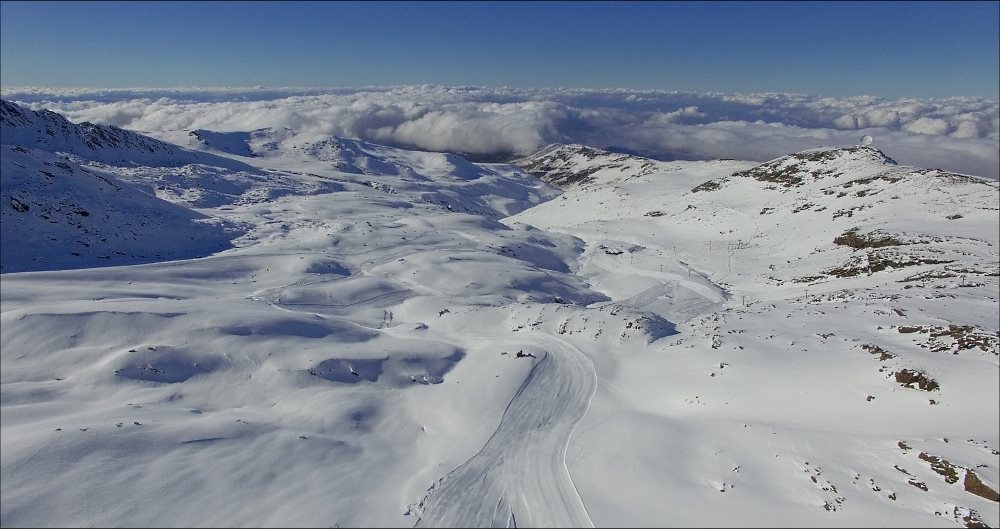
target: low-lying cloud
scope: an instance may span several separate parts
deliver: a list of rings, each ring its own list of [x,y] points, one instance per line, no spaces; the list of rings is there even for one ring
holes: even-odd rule
[[[67,115],[71,120],[109,124],[140,131],[203,129],[229,131],[287,127],[313,136],[341,136],[397,146],[474,155],[525,154],[551,143],[578,143],[630,151],[663,159],[705,159],[730,158],[763,161],[791,152],[814,147],[854,145],[862,134],[873,135],[876,146],[903,164],[944,169],[1000,179],[1000,105],[997,100],[971,97],[935,99],[832,98],[780,93],[754,94],[695,93],[630,90],[536,89],[410,86],[390,87],[316,89],[308,88],[201,88],[100,90],[82,89],[3,88],[2,97],[37,109],[46,108]]]

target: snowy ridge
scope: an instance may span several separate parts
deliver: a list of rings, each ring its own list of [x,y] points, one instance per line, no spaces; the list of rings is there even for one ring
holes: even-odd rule
[[[186,164],[207,164],[237,169],[249,169],[244,165],[224,158],[196,152],[156,140],[147,136],[116,127],[89,123],[74,124],[59,114],[47,110],[33,111],[11,102],[0,100],[0,125],[2,129],[1,144],[14,145],[42,149],[52,152],[66,152],[94,161],[114,164],[126,162],[151,166],[174,166]]]
[[[3,235],[0,271],[11,272],[109,266],[201,257],[231,247],[231,240],[245,232],[240,224],[188,208],[261,201],[285,194],[340,188],[329,182],[299,182],[293,175],[266,172],[231,159],[181,148],[131,131],[86,123],[77,126],[56,113],[30,110],[2,100],[0,120],[3,153],[1,175],[3,186],[0,207]]]
[[[566,145],[552,144],[516,162],[522,168],[541,179],[562,188],[585,185],[600,180],[620,178],[635,178],[649,174],[664,167],[664,163],[628,154],[617,153],[576,144]]]
[[[241,156],[255,156],[255,155],[249,144],[249,143],[255,132],[248,133],[244,132],[219,132],[201,129],[190,131],[189,136],[199,141],[202,147],[230,154]]]
[[[159,137],[186,145],[190,148],[257,158],[256,163],[283,171],[291,166],[314,167],[318,160],[322,169],[337,171],[339,180],[365,184],[389,194],[406,193],[420,200],[440,205],[455,211],[496,218],[505,217],[555,196],[558,189],[545,185],[511,164],[474,164],[456,154],[409,151],[346,138],[317,138],[287,129],[268,129],[247,132],[213,133],[202,131],[172,131],[161,133]],[[305,171],[306,175],[316,177],[316,172]]]
[[[814,247],[808,255],[795,254],[796,259],[816,265],[826,260],[819,255],[830,250],[835,255],[851,254],[845,265],[811,270],[799,276],[776,281],[814,282],[822,277],[868,276],[885,269],[894,270],[913,266],[938,265],[938,269],[976,270],[979,275],[997,271],[998,261],[994,241],[996,233],[989,221],[997,212],[996,198],[1000,185],[995,181],[934,170],[899,166],[882,152],[870,147],[851,147],[841,149],[811,150],[789,156],[695,186],[688,196],[737,204],[754,220],[755,231],[743,242],[777,246],[790,235],[787,231],[791,219],[808,227],[796,231],[795,238]],[[795,270],[805,272],[800,264]],[[754,205],[746,197],[754,197]]]
[[[2,190],[0,197],[0,270],[7,272],[95,267],[203,257],[230,247],[230,240],[242,233],[237,225],[193,211],[149,195],[135,186],[95,169],[90,169],[71,159],[44,151],[3,144],[0,171]]]
[[[830,149],[817,148],[783,156],[746,170],[734,173],[733,178],[746,177],[788,188],[815,182],[825,178],[837,178],[848,174],[855,178],[880,174],[889,170],[889,166],[899,165],[878,149],[866,146],[844,148]],[[728,181],[731,177],[724,177],[705,184],[700,190],[711,191]],[[774,189],[773,185],[765,189]]]

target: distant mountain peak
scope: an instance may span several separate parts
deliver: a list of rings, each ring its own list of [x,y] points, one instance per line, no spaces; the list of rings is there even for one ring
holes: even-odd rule
[[[526,171],[545,181],[562,188],[594,183],[599,178],[614,178],[626,175],[633,176],[648,174],[656,170],[659,162],[630,154],[610,151],[578,144],[551,144],[515,162]]]
[[[854,146],[841,148],[821,148],[807,150],[783,156],[744,171],[735,172],[732,177],[747,177],[784,187],[800,186],[813,181],[829,177],[837,177],[863,170],[867,172],[884,170],[889,167],[896,167],[898,163],[878,149],[868,146]]]
[[[896,161],[875,147],[862,145],[834,148],[821,148],[809,149],[783,156],[773,161],[784,159],[791,159],[801,161],[838,161],[853,160],[885,165],[899,165]]]

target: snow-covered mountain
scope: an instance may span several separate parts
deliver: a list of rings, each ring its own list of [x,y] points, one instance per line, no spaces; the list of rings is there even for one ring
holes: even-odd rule
[[[129,130],[86,122],[75,125],[59,114],[46,110],[34,111],[11,102],[0,100],[0,125],[2,129],[0,140],[3,144],[74,154],[88,160],[112,164],[130,164],[171,167],[189,164],[205,164],[237,169],[249,169],[249,167],[229,159],[178,147]]]
[[[231,247],[230,240],[241,233],[238,226],[155,197],[98,169],[85,167],[79,160],[38,149],[31,149],[18,145],[1,145],[0,182],[2,186],[0,209],[0,270],[7,272],[84,268],[202,257]]]
[[[962,269],[973,275],[996,274],[998,249],[990,242],[997,236],[998,182],[939,170],[899,166],[878,149],[862,146],[804,151],[754,166],[743,162],[674,163],[649,161],[653,169],[618,169],[620,155],[574,146],[543,150],[524,161],[526,167],[545,167],[538,176],[565,184],[589,178],[589,185],[567,184],[568,193],[519,217],[541,227],[605,222],[615,219],[621,234],[636,244],[655,244],[663,238],[676,242],[698,239],[717,248],[745,250],[749,245],[765,246],[796,260],[794,267],[776,265],[766,275],[775,286],[789,282],[810,283],[833,277],[868,276],[882,270],[928,265],[941,269]],[[722,175],[686,188],[694,180],[677,173]],[[626,224],[633,221],[643,222],[653,230],[647,233]],[[566,159],[554,177],[552,159]]]
[[[346,138],[315,138],[287,129],[264,128],[250,132],[214,133],[203,131],[169,131],[158,134],[161,138],[194,148],[221,154],[235,154],[241,158],[250,157],[259,165],[281,169],[300,167],[305,175],[315,166],[336,171],[340,179],[371,186],[389,194],[400,192],[412,193],[418,200],[437,204],[458,212],[463,212],[500,219],[558,195],[558,189],[544,185],[523,171],[513,171],[508,164],[474,164],[456,154],[409,151]]]
[[[516,161],[518,165],[538,178],[562,188],[585,185],[599,180],[618,177],[629,178],[638,178],[652,173],[665,166],[665,163],[629,154],[617,153],[576,144],[568,145],[552,144],[526,157]]]
[[[919,524],[921,511],[966,526],[997,525],[997,438],[998,260],[1000,192],[995,181],[896,164],[877,149],[861,146],[804,151],[761,164],[735,161],[658,163],[655,173],[617,172],[610,166],[615,155],[567,145],[558,149],[560,182],[590,181],[585,185],[567,185],[564,195],[507,219],[583,238],[592,260],[578,272],[608,296],[671,318],[680,333],[654,356],[635,356],[616,362],[623,374],[607,377],[614,390],[603,399],[620,425],[594,452],[644,453],[652,441],[626,435],[628,426],[662,432],[661,451],[682,455],[650,470],[633,472],[648,462],[639,455],[614,458],[615,464],[600,464],[601,474],[582,471],[586,464],[568,467],[583,497],[595,497],[609,480],[639,496],[634,502],[648,507],[664,496],[700,506],[697,514],[669,506],[623,517],[593,518],[596,524],[643,524],[651,511],[686,525],[746,525],[751,501],[773,502],[782,515],[751,518],[780,526],[797,517],[796,498],[809,498],[831,516],[809,522],[821,525]],[[688,280],[670,261],[686,266],[688,277],[704,277],[724,289],[728,304],[677,315],[678,286]],[[683,487],[649,487],[664,474],[694,484],[706,478],[717,467],[713,483],[722,494],[713,501]],[[664,390],[630,396],[645,373],[655,373]],[[764,474],[781,483],[784,500],[764,499]],[[526,167],[552,166],[552,149],[526,159]],[[712,446],[711,450],[692,448],[691,435]],[[754,489],[737,499],[728,495],[749,485]],[[643,410],[628,422],[621,409]],[[607,500],[621,515],[626,502]]]
[[[3,227],[0,354],[1,525],[503,526],[997,526],[1000,522],[1000,387],[998,287],[1000,196],[996,181],[898,165],[875,148],[853,147],[810,150],[761,164],[740,161],[662,162],[575,145],[551,146],[513,164],[473,164],[457,155],[408,151],[342,138],[314,138],[284,128],[241,132],[151,131],[127,144],[165,145],[179,156],[160,165],[137,149],[114,147],[129,156],[106,157],[74,142],[37,141],[54,117],[11,106],[3,123]],[[137,255],[144,246],[192,240],[188,255],[162,253],[145,265],[54,258],[85,235],[92,246]]]

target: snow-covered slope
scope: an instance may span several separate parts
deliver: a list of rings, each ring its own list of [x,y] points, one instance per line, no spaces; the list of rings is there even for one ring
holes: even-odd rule
[[[817,281],[825,277],[869,275],[880,270],[935,264],[977,269],[980,274],[995,272],[997,263],[996,248],[991,242],[997,235],[998,185],[996,181],[935,170],[900,166],[871,146],[805,151],[758,165],[732,161],[700,163],[660,162],[656,175],[597,171],[590,159],[579,163],[580,173],[590,175],[592,182],[513,219],[529,221],[539,227],[600,224],[602,229],[637,245],[689,245],[696,241],[716,251],[745,250],[750,245],[769,248],[775,256],[789,256],[797,262],[791,267],[774,262],[775,270],[765,270],[773,283]],[[562,169],[570,180],[575,173],[571,163]],[[551,155],[543,151],[538,157],[546,160]]]
[[[313,152],[263,154],[250,158],[257,166],[252,173],[194,164],[178,167],[98,164],[70,157],[66,179],[99,175],[124,189],[139,186],[171,202],[247,228],[232,249],[200,259],[98,269],[2,274],[2,303],[2,508],[3,525],[101,524],[106,525],[410,525],[419,519],[467,523],[433,507],[441,497],[426,490],[451,469],[460,466],[494,437],[501,452],[486,459],[493,465],[525,458],[558,473],[529,476],[518,486],[499,479],[488,486],[509,485],[512,506],[544,484],[565,501],[533,516],[557,520],[586,520],[563,463],[566,437],[584,411],[595,381],[589,360],[573,347],[536,330],[545,311],[564,311],[607,300],[572,273],[581,243],[575,238],[497,223],[494,219],[554,196],[557,191],[512,166],[479,167],[449,155],[409,152],[343,140],[327,142],[355,150],[339,160],[324,159]],[[593,310],[610,343],[645,343],[672,329],[636,323],[658,319],[641,311]],[[499,440],[517,437],[538,417],[549,417],[553,428],[537,431],[533,445],[514,446]],[[12,230],[3,236],[13,247],[28,247],[24,230]],[[18,154],[60,161],[59,155],[31,150]],[[555,397],[569,397],[574,406],[568,410]],[[261,191],[247,201],[249,182]],[[363,171],[341,171],[345,160]],[[525,329],[522,336],[508,329],[517,322]],[[506,408],[506,428],[497,429]]]
[[[122,187],[116,203],[170,204],[200,221],[243,227],[232,248],[195,258],[146,265],[0,274],[0,412],[0,522],[4,526],[98,525],[245,526],[727,526],[996,525],[1000,466],[997,340],[997,184],[891,164],[875,150],[853,149],[801,153],[760,166],[746,162],[659,162],[577,146],[552,147],[522,162],[565,193],[509,164],[472,164],[459,156],[408,151],[340,138],[309,138],[284,128],[246,132],[151,131],[159,140],[249,167],[210,163],[103,163],[78,152],[64,157],[37,146],[3,146],[5,198],[8,159],[36,170],[65,162],[66,197],[102,191],[81,187],[92,179]],[[10,230],[3,242],[29,248],[24,230]]]
[[[672,316],[680,336],[597,363],[601,385],[573,443],[581,452],[568,466],[595,525],[647,525],[661,519],[688,526],[707,525],[997,525],[998,454],[998,319],[998,183],[940,171],[898,166],[876,148],[850,147],[801,152],[760,165],[736,161],[668,163],[660,172],[644,175],[593,172],[593,163],[579,161],[579,172],[595,176],[588,186],[571,186],[561,197],[508,219],[580,237],[588,243],[579,274],[618,303]],[[723,287],[727,302],[711,306],[692,302],[695,280]],[[561,166],[562,179],[573,181],[574,164]],[[608,494],[609,481],[619,494]]]
[[[201,147],[207,149],[240,156],[255,156],[250,146],[249,143],[255,133],[239,132],[219,132],[201,129],[188,132],[189,136],[200,143]]]
[[[98,170],[82,166],[78,160],[41,150],[14,145],[0,145],[0,187],[0,272],[84,268],[202,257],[230,247],[230,240],[241,233],[238,226],[162,200]]]
[[[318,138],[302,135],[288,129],[265,128],[249,132],[214,133],[207,131],[170,131],[157,134],[163,139],[210,152],[258,158],[254,163],[277,169],[302,168],[306,175],[314,167],[337,171],[340,179],[368,185],[387,193],[408,192],[420,200],[441,205],[456,211],[497,218],[513,214],[557,195],[559,190],[541,183],[518,168],[505,164],[474,164],[455,154],[408,151],[346,138]]]
[[[89,123],[74,124],[59,114],[47,110],[33,111],[11,102],[0,100],[0,143],[40,149],[52,152],[63,152],[77,155],[88,160],[112,164],[128,163],[150,166],[175,166],[189,164],[205,164],[244,170],[250,168],[236,161],[179,147],[130,131],[116,127]]]

